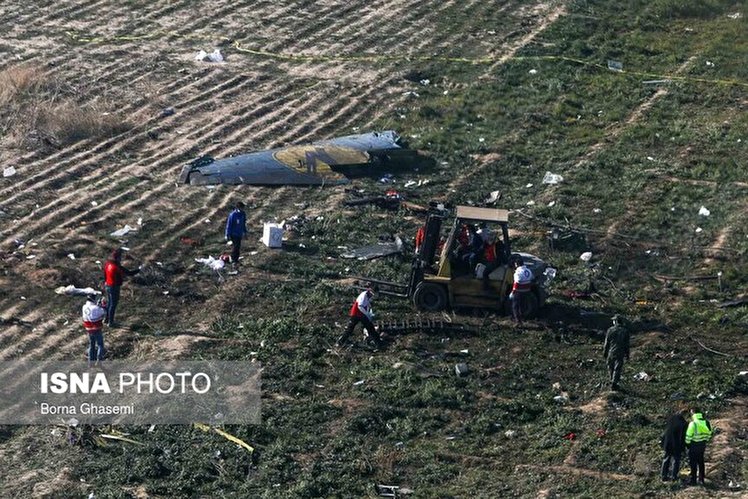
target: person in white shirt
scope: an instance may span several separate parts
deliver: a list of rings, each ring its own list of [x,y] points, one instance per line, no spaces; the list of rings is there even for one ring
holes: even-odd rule
[[[372,299],[376,297],[379,290],[377,286],[369,287],[359,294],[351,307],[349,314],[349,322],[344,332],[339,338],[336,343],[337,346],[342,346],[353,332],[358,323],[362,323],[367,341],[373,341],[377,347],[381,346],[381,339],[372,321],[374,315],[371,306]]]

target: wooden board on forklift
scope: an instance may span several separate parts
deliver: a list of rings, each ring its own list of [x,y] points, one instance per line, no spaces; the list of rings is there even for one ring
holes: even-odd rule
[[[457,206],[457,210],[456,217],[461,220],[471,220],[493,222],[502,222],[504,223],[508,222],[508,210],[503,209],[481,208],[466,206]]]

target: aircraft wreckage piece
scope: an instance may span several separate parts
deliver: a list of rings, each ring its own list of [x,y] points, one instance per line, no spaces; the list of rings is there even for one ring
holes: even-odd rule
[[[445,332],[449,331],[462,332],[474,332],[462,324],[457,324],[441,320],[425,319],[417,317],[412,320],[407,318],[401,321],[379,322],[375,325],[380,332],[395,333],[420,332]]]
[[[399,167],[409,163],[418,158],[417,152],[406,148],[398,134],[393,131],[383,131],[340,137],[308,144],[254,152],[233,157],[215,160],[207,156],[202,157],[183,167],[179,179],[180,183],[195,185],[226,184],[276,185],[335,185],[348,183],[348,177],[363,176]]]
[[[359,248],[358,248],[341,253],[340,257],[347,259],[368,260],[396,254],[403,254],[404,245],[402,239],[396,235],[394,241],[390,242],[381,242]]]

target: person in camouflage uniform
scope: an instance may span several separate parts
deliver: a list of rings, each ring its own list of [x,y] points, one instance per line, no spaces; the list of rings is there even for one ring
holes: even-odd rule
[[[604,346],[604,356],[606,359],[611,382],[611,386],[613,390],[618,390],[624,362],[624,359],[629,360],[629,330],[621,324],[621,318],[616,314],[612,319],[613,325],[607,331]]]

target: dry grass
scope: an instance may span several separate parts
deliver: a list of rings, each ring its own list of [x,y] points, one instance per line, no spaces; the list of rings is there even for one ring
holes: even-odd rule
[[[8,147],[38,148],[61,147],[81,140],[108,137],[129,129],[131,125],[114,111],[115,103],[107,103],[96,100],[94,95],[86,94],[77,96],[58,79],[34,66],[17,66],[0,71],[0,130]]]

